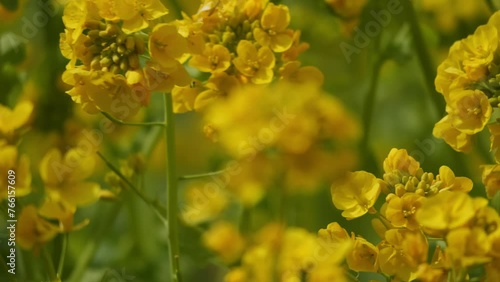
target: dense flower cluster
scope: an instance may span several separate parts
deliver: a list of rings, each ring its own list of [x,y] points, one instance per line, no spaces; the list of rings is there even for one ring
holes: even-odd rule
[[[196,14],[181,21],[177,23],[182,34],[187,37],[191,56],[188,64],[201,72],[209,75],[205,82],[196,80],[188,87],[175,87],[173,93],[176,104],[174,111],[183,112],[197,110],[201,110],[217,98],[228,96],[232,89],[243,84],[267,84],[277,79],[283,79],[300,82],[313,80],[321,84],[323,79],[322,73],[314,67],[301,67],[301,63],[297,59],[298,55],[308,48],[308,44],[300,42],[300,31],[289,29],[290,17],[288,6],[283,5],[276,5],[265,0],[242,2],[205,0]]]
[[[500,13],[496,12],[490,19],[487,24],[478,27],[474,34],[460,41],[455,42],[451,47],[448,57],[438,68],[438,75],[435,81],[437,91],[443,95],[447,105],[446,109],[447,115],[436,124],[434,130],[434,135],[445,140],[455,150],[463,152],[471,150],[471,137],[481,131],[488,125],[491,135],[491,149],[498,152],[497,132],[499,125],[495,122],[488,124],[495,108],[498,108],[499,82],[497,81],[499,73],[498,62],[498,49],[500,21]],[[495,159],[500,159],[497,152]]]
[[[169,91],[176,85],[188,85],[190,77],[179,61],[188,50],[187,40],[179,34],[177,26],[170,24],[158,23],[159,19],[169,12],[159,0],[129,1],[107,1],[79,0],[69,2],[65,7],[63,19],[66,28],[65,33],[61,35],[60,45],[62,54],[70,60],[62,80],[73,87],[68,93],[76,103],[81,104],[84,110],[90,113],[107,112],[122,119],[132,116],[140,107],[148,104],[151,91]],[[150,35],[145,34],[146,29]],[[127,107],[126,111],[121,108]]]
[[[352,271],[378,272],[392,278],[392,281],[444,281],[448,277],[453,277],[453,281],[462,281],[472,266],[484,266],[488,281],[494,281],[498,274],[500,258],[499,248],[500,244],[499,213],[489,205],[485,198],[472,198],[467,194],[472,188],[473,184],[471,180],[465,177],[457,177],[448,166],[442,166],[437,175],[422,170],[419,163],[404,150],[392,149],[383,164],[384,174],[382,180],[365,171],[352,172],[343,182],[332,184],[332,197],[335,207],[343,211],[342,215],[348,219],[354,219],[369,213],[379,215],[371,221],[375,230],[382,240],[376,245],[359,236],[352,235],[349,239],[346,231],[336,232],[335,241],[351,240],[351,247],[346,254],[347,265]],[[386,194],[385,201],[377,214],[375,206],[380,193]],[[332,223],[323,233],[338,225]],[[431,261],[426,261],[430,253],[433,257]]]

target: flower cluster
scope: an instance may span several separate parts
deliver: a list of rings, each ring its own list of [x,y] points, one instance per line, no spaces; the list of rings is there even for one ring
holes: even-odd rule
[[[433,132],[435,136],[443,139],[454,149],[461,152],[465,152],[471,150],[471,137],[484,129],[487,124],[491,134],[491,149],[497,151],[498,145],[496,141],[497,132],[500,125],[495,122],[488,124],[492,116],[494,109],[499,107],[500,86],[498,79],[500,73],[498,65],[500,63],[498,55],[498,48],[500,24],[500,13],[496,12],[490,19],[487,24],[478,27],[474,34],[462,40],[455,42],[450,49],[448,57],[438,68],[438,74],[435,81],[437,91],[445,97],[447,115],[436,124]],[[500,157],[498,153],[495,157],[499,161]]]
[[[188,85],[191,79],[179,60],[188,50],[187,40],[179,34],[177,26],[158,22],[168,11],[159,0],[125,1],[107,1],[75,0],[69,2],[65,7],[63,19],[66,29],[61,36],[60,45],[62,54],[70,60],[63,75],[63,81],[72,86],[68,93],[76,103],[81,104],[84,110],[90,113],[107,112],[124,120],[135,113],[143,106],[148,104],[151,92],[157,91],[168,92],[176,85]],[[127,112],[121,109],[127,107]],[[148,31],[149,36],[144,31]]]
[[[450,275],[457,281],[462,281],[472,266],[484,266],[488,278],[497,277],[500,260],[498,247],[500,243],[499,215],[496,210],[488,206],[488,201],[483,198],[471,198],[467,193],[472,189],[473,183],[469,178],[455,176],[450,167],[442,166],[437,175],[422,170],[419,163],[404,150],[392,149],[383,164],[384,171],[383,180],[367,172],[360,171],[349,174],[343,182],[332,185],[332,197],[335,207],[343,211],[342,215],[348,219],[359,218],[367,213],[378,214],[374,207],[381,192],[387,195],[377,218],[372,220],[373,227],[382,240],[375,245],[363,238],[353,234],[350,239],[352,247],[346,254],[347,265],[352,271],[378,272],[390,277],[395,281],[443,281]],[[346,240],[346,230],[334,236],[337,241]],[[433,258],[431,262],[426,261],[430,253]],[[329,226],[326,230],[321,230],[320,235],[333,227]]]
[[[211,129],[215,139],[225,148],[233,159],[238,161],[241,171],[232,177],[229,186],[244,203],[252,205],[258,202],[265,194],[266,189],[277,186],[289,192],[298,191],[313,191],[324,181],[331,181],[340,174],[355,166],[356,156],[350,145],[360,134],[357,122],[337,99],[319,90],[315,84],[308,84],[299,85],[286,82],[280,82],[271,86],[262,86],[256,85],[244,87],[232,92],[227,99],[219,101],[206,110],[205,119]],[[255,106],[248,107],[249,103]]]
[[[197,13],[177,23],[182,34],[188,38],[191,55],[189,65],[202,73],[208,74],[208,79],[203,82],[196,80],[188,87],[176,87],[173,91],[176,112],[183,112],[203,109],[215,99],[227,96],[231,90],[240,85],[249,83],[254,84],[267,84],[276,79],[285,79],[295,81],[314,80],[321,84],[324,76],[314,67],[302,67],[297,59],[298,55],[308,48],[308,44],[300,42],[300,31],[289,29],[290,17],[288,7],[284,5],[276,5],[265,0],[253,1],[243,1],[237,4],[233,1],[226,1],[204,0]]]

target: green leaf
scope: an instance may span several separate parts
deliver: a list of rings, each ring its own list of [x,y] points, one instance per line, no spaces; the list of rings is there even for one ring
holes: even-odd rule
[[[500,215],[500,192],[497,192],[492,199],[490,203],[490,204]]]

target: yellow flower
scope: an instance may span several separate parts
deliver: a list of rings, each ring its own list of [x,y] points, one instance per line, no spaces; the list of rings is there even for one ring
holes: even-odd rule
[[[150,61],[146,65],[144,69],[146,84],[147,83],[146,91],[153,91],[163,92],[170,96],[169,92],[176,86],[185,86],[189,84],[191,80],[191,78],[183,66],[179,62],[175,61],[168,65],[169,66],[165,66],[160,62]]]
[[[437,182],[441,181],[439,188],[440,192],[448,190],[453,191],[469,192],[473,189],[473,184],[472,180],[466,177],[456,177],[452,170],[446,166],[441,166],[439,170],[439,174],[436,179]]]
[[[186,202],[184,207],[181,207],[183,211],[182,217],[187,224],[194,225],[211,220],[218,216],[228,204],[228,197],[222,189],[215,192],[206,193],[207,189],[206,183],[201,182],[193,184],[186,188],[185,197]]]
[[[204,233],[202,239],[205,246],[209,249],[213,251],[221,257],[223,261],[227,263],[231,263],[239,259],[244,249],[245,245],[244,239],[237,229],[234,225],[228,222],[219,221],[210,227],[210,229]]]
[[[481,165],[482,173],[482,181],[485,186],[486,190],[487,197],[491,199],[496,193],[500,191],[500,166],[498,165],[483,165],[482,167]]]
[[[131,33],[139,31],[148,27],[150,21],[157,19],[167,14],[168,14],[168,10],[165,8],[160,0],[116,0],[116,13],[119,18],[123,20],[123,24],[122,29],[127,33]]]
[[[305,52],[310,47],[308,43],[300,41],[301,35],[301,31],[298,30],[294,32],[293,37],[293,41],[292,45],[289,49],[282,53],[282,60],[286,62],[291,61],[295,61],[301,53]]]
[[[92,1],[82,0],[74,0],[67,3],[64,9],[64,13],[62,19],[64,24],[66,28],[72,30],[71,35],[71,39],[68,39],[70,43],[74,43],[84,30],[86,27],[87,21],[91,21],[98,22],[100,19],[98,13],[97,8]]]
[[[250,78],[251,81],[256,84],[263,84],[271,82],[274,76],[273,69],[275,65],[275,58],[273,52],[267,47],[262,47],[258,49],[249,41],[243,40],[238,43],[237,50],[238,55],[233,61],[234,64],[238,71]]]
[[[402,229],[391,229],[385,232],[385,240],[378,245],[379,251],[378,260],[381,271],[386,275],[391,276],[395,275],[396,278],[405,281],[413,281],[414,277],[419,265],[427,261],[428,245],[426,239],[420,232],[413,232]]]
[[[57,202],[62,202],[66,207],[74,208],[92,203],[96,201],[100,198],[102,192],[98,183],[84,180],[92,174],[95,163],[95,158],[86,154],[82,154],[78,149],[71,149],[63,156],[60,151],[56,149],[52,149],[45,155],[40,164],[40,175],[45,185],[45,190],[48,197]]]
[[[230,270],[225,276],[224,278],[224,282],[245,282],[249,281],[248,275],[246,271],[242,268],[237,268]]]
[[[415,215],[418,210],[421,206],[425,198],[424,197],[414,193],[406,193],[401,197],[395,196],[389,198],[385,212],[385,216],[390,222],[394,227],[405,227],[411,230],[419,230],[419,225],[416,220]]]
[[[383,182],[372,174],[364,171],[356,171],[358,172],[349,173],[342,182],[333,184],[331,188],[333,202],[336,208],[343,211],[342,216],[348,219],[352,219],[360,217],[368,212],[374,213],[373,207],[380,193]]]
[[[233,76],[229,75],[224,72],[212,75],[205,84],[205,90],[200,92],[196,98],[194,102],[194,108],[196,111],[200,111],[211,104],[217,99],[227,97],[231,91],[234,91],[240,84],[238,80]]]
[[[326,229],[320,229],[318,232],[318,237],[322,244],[321,244],[325,250],[330,256],[330,259],[338,263],[342,261],[347,253],[349,252],[354,242],[345,229],[340,226],[337,222],[333,222],[328,225]]]
[[[490,151],[494,152],[495,161],[500,164],[500,123],[496,123],[494,124],[488,125],[488,129],[489,129],[491,135],[490,138],[491,148],[490,146]]]
[[[490,261],[492,259],[487,256],[491,246],[486,234],[482,228],[472,228],[464,227],[452,230],[447,234],[446,239],[447,247],[446,251],[453,263],[457,264],[461,267],[465,267],[478,264],[482,264]]]
[[[304,229],[295,227],[290,227],[285,230],[282,239],[282,243],[278,259],[277,270],[281,281],[296,281],[297,278],[301,277],[301,273],[307,272],[314,260],[314,251],[318,249],[316,237],[311,233]]]
[[[190,61],[189,64],[203,72],[208,72],[213,73],[222,72],[226,70],[230,67],[231,63],[231,55],[228,49],[222,45],[216,44],[218,45],[207,44],[202,54],[193,56]]]
[[[288,29],[287,28],[290,22],[290,14],[287,6],[281,5],[274,5],[273,3],[269,3],[264,11],[260,23],[262,28],[254,28],[253,33],[256,41],[263,46],[271,48],[274,52],[283,52],[287,50],[292,46],[293,40],[293,31]]]
[[[157,24],[154,28],[149,37],[149,50],[151,54],[151,58],[166,68],[170,68],[178,64],[178,60],[186,53],[188,52],[187,39],[180,35],[177,28],[174,24]]]
[[[452,123],[452,121],[449,115],[447,115],[436,124],[433,130],[433,134],[435,137],[443,139],[448,144],[455,150],[461,152],[468,152],[472,149],[471,142],[471,135],[465,133],[457,129]]]
[[[176,86],[172,89],[173,109],[174,113],[183,113],[193,111],[196,98],[201,91],[203,91],[202,83],[197,80],[192,80],[189,86],[182,87]]]
[[[466,39],[462,40],[462,48],[464,51],[462,65],[469,79],[476,81],[485,78],[488,73],[488,67],[492,62],[498,47],[498,32],[495,26],[489,24],[480,26],[477,28],[473,35],[468,36]]]
[[[309,66],[301,67],[301,63],[298,61],[292,61],[286,63],[280,68],[280,72],[281,78],[291,82],[300,84],[307,83],[311,83],[316,85],[320,88],[323,84],[324,80],[324,75],[320,70],[315,67]]]
[[[23,248],[28,250],[35,249],[36,253],[42,245],[48,242],[54,238],[60,231],[58,227],[49,222],[38,215],[36,207],[32,205],[29,205],[23,208],[19,216],[17,230],[17,235],[16,239],[18,244]]]
[[[464,192],[459,192],[443,191],[435,196],[428,198],[423,204],[416,214],[416,219],[427,231],[440,233],[463,226],[469,222],[474,217],[476,210],[473,200]]]
[[[492,108],[488,100],[488,98],[481,90],[458,90],[450,94],[450,102],[448,111],[452,125],[461,132],[471,135],[479,132],[483,130],[490,118],[492,112]]]
[[[29,123],[34,107],[32,102],[28,101],[23,101],[18,103],[13,110],[0,104],[0,139],[6,139],[11,142],[14,142],[18,135],[19,131]]]
[[[358,236],[359,237],[353,238],[354,242],[353,247],[351,251],[347,253],[346,260],[348,265],[351,270],[359,272],[376,272],[379,268],[378,262],[379,250],[374,245],[363,238]]]
[[[91,114],[96,114],[102,111],[121,119],[125,119],[135,115],[142,105],[146,102],[147,96],[138,91],[134,91],[127,83],[125,77],[108,72],[100,71],[88,71],[81,68],[67,69],[63,74],[63,81],[68,84],[74,87],[67,92],[75,102],[82,105],[83,110]]]
[[[405,149],[400,149],[392,148],[387,157],[383,163],[384,173],[383,179],[393,186],[401,182],[401,178],[404,176],[416,176],[420,170],[420,164],[413,157],[409,156]]]
[[[357,17],[360,15],[362,10],[366,3],[366,0],[326,0],[325,2],[339,15],[343,18],[348,19],[352,18]]]
[[[31,192],[31,174],[29,164],[29,160],[27,156],[23,155],[19,158],[17,148],[13,146],[0,144],[0,177],[4,180],[0,185],[0,200],[7,199],[8,195],[18,197],[25,196]],[[9,186],[13,187],[15,190],[9,188]],[[11,194],[15,191],[15,195]]]
[[[44,201],[38,212],[42,216],[49,219],[56,219],[59,221],[59,225],[61,232],[66,232],[77,231],[89,224],[89,220],[87,219],[83,220],[83,221],[76,225],[74,225],[74,215],[77,208],[66,203],[61,201],[57,201],[47,196]]]

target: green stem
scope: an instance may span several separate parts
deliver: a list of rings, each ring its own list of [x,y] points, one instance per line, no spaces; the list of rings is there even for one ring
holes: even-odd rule
[[[139,191],[131,181],[123,175],[117,167],[116,167],[109,161],[99,152],[97,152],[98,155],[113,172],[119,176],[121,180],[122,180],[131,188],[134,193],[138,196],[147,204],[155,210],[162,220],[166,220],[165,219],[163,215],[167,212],[166,211],[165,207],[162,206],[156,201],[149,199]]]
[[[202,178],[211,176],[215,176],[223,173],[224,171],[225,170],[221,170],[217,171],[211,172],[206,173],[196,174],[180,176],[178,179],[181,180],[188,180]]]
[[[162,122],[150,122],[136,123],[123,121],[114,117],[111,115],[105,112],[101,112],[104,116],[113,122],[121,125],[132,126],[162,126],[165,124]]]
[[[78,259],[72,272],[67,281],[70,282],[77,282],[82,281],[81,279],[89,263],[93,257],[102,239],[106,234],[106,232],[111,226],[118,214],[122,204],[114,204],[109,210],[102,208],[100,209],[98,214],[103,214],[95,230],[85,243],[85,247],[82,253],[79,254]]]
[[[165,118],[166,126],[165,131],[166,153],[166,173],[167,195],[167,211],[168,231],[169,253],[170,264],[172,273],[172,281],[177,282],[181,281],[179,258],[178,224],[177,184],[176,161],[175,130],[175,121],[174,117],[172,97],[170,93],[164,93],[165,105]]]
[[[496,12],[497,10],[493,1],[494,0],[486,0],[486,2],[488,6],[492,13]]]
[[[45,262],[49,277],[51,282],[55,282],[60,281],[58,278],[57,274],[56,274],[52,258],[51,256],[45,247],[42,249],[43,257]]]
[[[65,256],[66,256],[68,240],[69,234],[65,233],[67,234],[63,234],[62,244],[60,257],[57,272],[57,277],[59,277],[59,279],[62,279],[62,275],[65,261]]]
[[[425,42],[423,34],[419,24],[417,14],[413,6],[412,1],[408,0],[405,0],[401,2],[405,11],[406,19],[410,25],[410,29],[412,36],[415,51],[424,76],[426,86],[436,112],[440,116],[444,115],[445,107],[444,99],[441,98],[435,90],[434,81],[437,73],[437,69],[432,61],[432,57]]]
[[[372,123],[374,107],[379,80],[381,69],[384,63],[385,59],[381,58],[375,63],[373,70],[373,75],[369,88],[370,86],[364,105],[362,119],[364,135],[361,144],[362,148],[367,149],[370,137],[371,127],[373,123]]]

